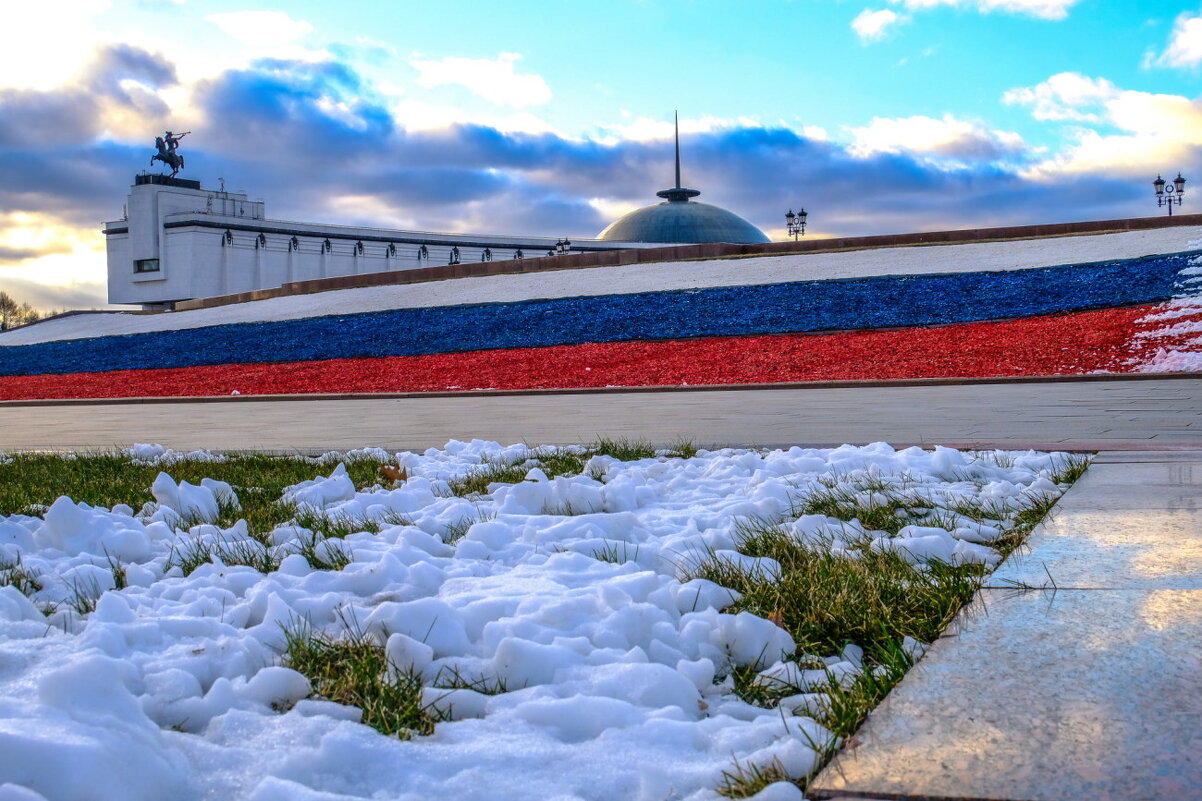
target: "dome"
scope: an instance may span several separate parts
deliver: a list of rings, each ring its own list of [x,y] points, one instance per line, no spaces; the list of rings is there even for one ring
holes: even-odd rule
[[[719,207],[689,200],[701,194],[698,190],[681,187],[679,124],[677,116],[675,142],[675,167],[676,187],[656,192],[665,202],[636,209],[613,222],[598,235],[598,240],[607,241],[676,244],[727,243],[736,244],[757,244],[770,242],[764,233],[742,217]]]
[[[764,233],[742,217],[719,207],[682,198],[678,200],[674,199],[637,209],[623,216],[606,227],[598,236],[599,240],[653,243],[722,243],[745,244],[766,243],[770,241]]]

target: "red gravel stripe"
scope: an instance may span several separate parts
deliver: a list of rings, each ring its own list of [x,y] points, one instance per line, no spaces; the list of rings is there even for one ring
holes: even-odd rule
[[[340,359],[312,362],[246,364],[53,375],[0,377],[0,399],[100,398],[311,393],[379,393],[488,389],[578,388],[616,386],[739,384],[835,380],[984,377],[1082,374],[1101,370],[1128,372],[1137,320],[1155,307],[1144,306],[940,327],[798,335],[774,335],[649,342],[644,341],[453,353],[411,357]]]

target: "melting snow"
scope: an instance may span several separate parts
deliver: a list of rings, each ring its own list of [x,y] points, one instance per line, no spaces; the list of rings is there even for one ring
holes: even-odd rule
[[[811,718],[827,675],[852,678],[861,668],[859,648],[823,655],[826,671],[803,667],[789,635],[767,618],[722,612],[738,595],[708,580],[683,580],[683,570],[702,553],[740,561],[733,527],[742,518],[787,516],[792,498],[831,474],[900,481],[916,496],[943,503],[971,497],[1013,511],[1033,496],[1061,491],[1049,478],[1060,456],[1026,451],[983,460],[951,449],[895,451],[885,444],[828,450],[702,451],[692,460],[592,458],[584,475],[550,479],[534,468],[525,480],[471,500],[447,495],[447,483],[490,459],[521,460],[526,448],[476,441],[421,453],[373,454],[404,466],[411,478],[398,488],[357,491],[342,469],[288,489],[285,499],[331,517],[383,521],[380,533],[352,533],[343,543],[353,562],[342,571],[315,570],[295,552],[269,575],[214,559],[185,576],[170,554],[188,541],[247,542],[246,524],[217,528],[217,505],[237,503],[230,485],[208,479],[196,487],[161,473],[144,510],[95,508],[60,497],[43,515],[0,518],[0,560],[40,575],[41,589],[28,598],[11,585],[0,590],[0,799],[310,799],[710,799],[733,757],[755,765],[775,759],[794,777],[808,773],[830,735]],[[421,671],[426,702],[451,715],[431,736],[402,741],[361,725],[357,710],[310,697],[306,678],[281,664],[285,628],[302,620],[330,635],[344,633],[348,620],[385,646],[394,663]],[[994,563],[997,528],[962,519],[952,528],[909,526],[897,538],[810,514],[789,524],[795,537],[841,550],[864,538],[913,558]],[[784,682],[801,690],[774,709],[760,709],[736,698],[728,674],[733,666],[755,666],[763,683]],[[507,686],[502,694],[434,688],[434,677],[447,671]],[[137,446],[130,455],[170,468],[182,455],[157,446]],[[290,553],[305,531],[286,525],[272,534],[278,554]],[[82,616],[69,604],[82,587],[98,602]],[[757,798],[799,799],[794,787],[778,783]],[[117,590],[112,563],[124,564],[126,586]],[[773,574],[772,560],[752,560],[745,566]],[[595,558],[606,549],[625,558],[620,564]]]

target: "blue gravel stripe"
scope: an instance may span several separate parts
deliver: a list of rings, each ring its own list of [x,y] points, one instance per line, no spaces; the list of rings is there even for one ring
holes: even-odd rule
[[[1197,252],[1127,260],[1000,272],[909,275],[789,283],[396,310],[283,321],[236,324],[0,348],[0,375],[28,375],[368,357],[411,356],[448,352],[607,342],[935,325],[1020,317],[1162,301],[1172,297],[1178,273]]]

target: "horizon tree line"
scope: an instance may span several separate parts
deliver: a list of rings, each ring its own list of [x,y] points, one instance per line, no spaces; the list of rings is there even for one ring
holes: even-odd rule
[[[40,321],[46,315],[27,302],[19,302],[5,291],[0,290],[0,331]]]

